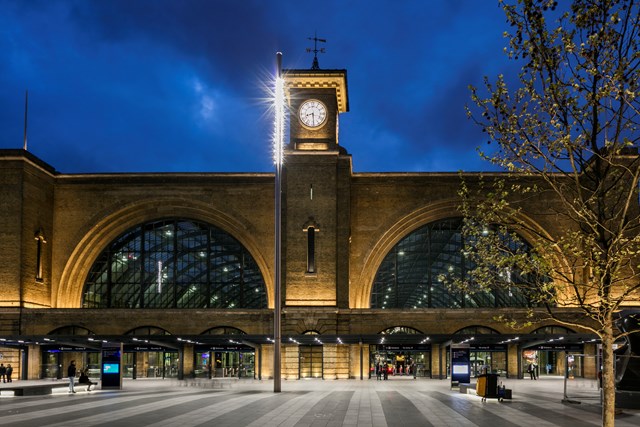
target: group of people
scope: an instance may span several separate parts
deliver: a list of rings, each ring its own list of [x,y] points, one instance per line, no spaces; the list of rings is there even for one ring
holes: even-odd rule
[[[75,380],[77,373],[76,365],[74,360],[72,360],[67,370],[67,375],[69,379],[69,393],[76,393],[74,385],[75,385]],[[87,384],[87,391],[91,391],[91,386],[97,384],[96,382],[92,382],[88,376],[86,369],[82,369],[79,376],[78,381],[79,384]]]
[[[383,380],[381,379],[387,380],[388,378],[389,368],[386,363],[379,362],[376,366],[376,374],[377,380]]]
[[[1,377],[3,383],[10,382],[12,382],[12,377],[13,369],[11,365],[12,364],[9,364],[5,367],[3,363],[0,363],[0,379]]]

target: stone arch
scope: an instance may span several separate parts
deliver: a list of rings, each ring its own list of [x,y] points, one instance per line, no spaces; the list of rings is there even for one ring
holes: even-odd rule
[[[351,281],[355,288],[352,292],[352,298],[350,306],[354,308],[370,308],[370,299],[373,283],[379,267],[386,256],[400,240],[413,231],[427,224],[448,218],[461,217],[458,213],[458,209],[460,202],[457,198],[433,204],[416,210],[400,218],[387,230],[380,237],[367,253],[364,260],[362,269],[358,277]],[[519,233],[526,242],[533,242],[540,236],[550,236],[550,234],[531,218],[521,213],[519,217],[532,231],[523,231]],[[553,261],[562,265],[568,264],[560,252],[545,255],[552,257]]]
[[[217,226],[237,239],[249,252],[254,259],[263,276],[266,288],[268,306],[273,309],[273,281],[272,272],[264,253],[251,233],[252,225],[239,220],[204,203],[181,199],[156,198],[130,204],[110,212],[106,212],[99,219],[95,219],[84,231],[64,267],[53,303],[56,308],[79,308],[85,280],[93,263],[107,245],[130,228],[149,221],[167,218],[181,217],[204,222]]]

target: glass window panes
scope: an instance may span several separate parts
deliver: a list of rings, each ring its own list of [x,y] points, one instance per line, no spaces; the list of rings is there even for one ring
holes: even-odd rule
[[[371,294],[371,308],[382,309],[399,308],[403,309],[422,308],[475,308],[498,307],[525,307],[531,304],[519,288],[489,290],[465,294],[446,285],[453,278],[468,277],[468,271],[475,267],[463,254],[462,218],[450,218],[428,224],[412,232],[399,241],[382,262],[375,277]],[[513,250],[530,251],[530,247],[513,242]],[[510,280],[518,280],[518,273],[509,273]]]
[[[88,308],[266,308],[267,304],[264,280],[256,263],[247,250],[234,238],[222,230],[211,225],[186,219],[167,219],[142,224],[124,233],[109,245],[97,258],[86,280],[83,293],[83,307]]]

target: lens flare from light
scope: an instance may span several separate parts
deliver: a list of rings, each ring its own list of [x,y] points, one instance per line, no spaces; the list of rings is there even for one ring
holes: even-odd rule
[[[275,80],[274,97],[273,101],[274,105],[274,125],[273,148],[274,163],[281,166],[283,162],[284,142],[285,112],[284,79],[280,76],[277,76]]]

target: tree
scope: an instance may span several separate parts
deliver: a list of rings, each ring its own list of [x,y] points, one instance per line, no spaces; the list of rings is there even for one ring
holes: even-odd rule
[[[518,0],[515,5],[499,0],[511,29],[504,34],[508,40],[507,57],[521,65],[517,80],[512,83],[501,74],[493,83],[485,77],[485,93],[471,86],[471,98],[476,106],[467,113],[488,135],[488,148],[480,151],[481,156],[509,173],[485,177],[472,185],[465,181],[462,191],[468,254],[476,266],[458,285],[480,292],[495,287],[520,288],[539,308],[531,310],[532,320],[546,318],[567,326],[573,325],[597,334],[603,344],[603,426],[614,426],[615,402],[614,341],[624,334],[615,325],[617,314],[623,307],[640,303],[640,212],[638,194],[640,159],[638,155],[640,110],[640,33],[640,7],[635,0],[573,0],[570,5],[550,0]],[[530,219],[532,201],[548,204],[542,210],[552,213],[558,225],[553,233],[545,232]],[[524,235],[534,250],[524,251],[517,242]]]

